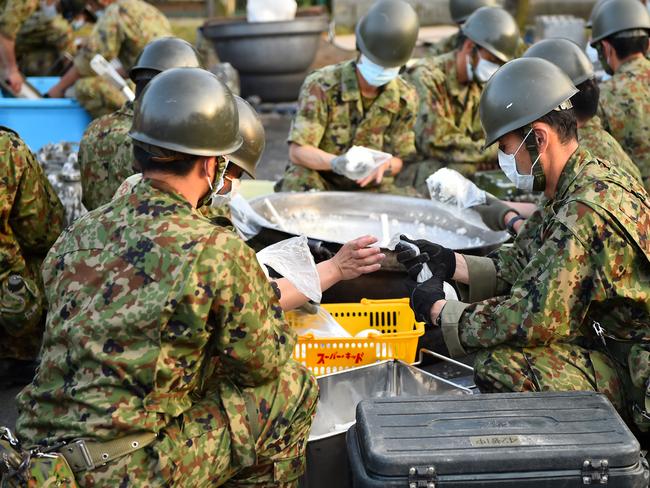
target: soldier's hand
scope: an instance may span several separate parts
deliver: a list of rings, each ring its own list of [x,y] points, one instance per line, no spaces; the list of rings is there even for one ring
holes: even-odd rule
[[[410,305],[415,314],[417,320],[431,325],[431,314],[434,304],[440,300],[445,300],[444,286],[442,278],[435,276],[421,284],[409,278],[405,283],[409,293]]]
[[[353,279],[365,274],[371,273],[377,271],[381,268],[381,262],[384,260],[385,256],[379,247],[368,247],[377,242],[377,238],[370,236],[364,236],[356,239],[345,244],[332,259],[341,273],[341,279],[346,280]]]
[[[58,85],[58,84],[50,88],[50,89],[47,93],[48,97],[53,98],[63,98],[64,96],[64,90],[60,89]]]
[[[335,157],[331,160],[331,167],[333,172],[340,175],[346,175],[346,168],[349,163],[348,159],[344,154],[339,156]]]
[[[422,265],[426,264],[429,268],[434,276],[438,276],[445,281],[449,281],[453,278],[456,268],[456,259],[454,251],[434,243],[424,240],[412,240],[402,234],[399,239],[415,245],[419,248],[420,254],[417,256],[413,249],[405,247],[398,249],[397,260],[406,267],[411,279],[415,279],[421,270]]]
[[[481,205],[477,205],[471,208],[478,212],[486,225],[489,228],[496,231],[501,231],[506,230],[506,218],[507,214],[511,218],[515,215],[519,215],[519,212],[515,210],[505,203],[488,193],[485,204]]]
[[[390,176],[394,175],[400,172],[403,164],[401,159],[393,157],[390,160],[383,164],[376,170],[371,174],[365,178],[356,181],[362,188],[370,184],[374,184],[379,185],[383,180],[384,175],[385,175],[387,171]]]
[[[6,80],[11,89],[16,93],[19,93],[21,89],[24,82],[24,78],[18,69],[15,68],[7,72],[7,78]]]

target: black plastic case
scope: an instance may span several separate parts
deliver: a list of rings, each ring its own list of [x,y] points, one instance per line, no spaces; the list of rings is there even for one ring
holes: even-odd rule
[[[649,479],[648,462],[641,456],[639,443],[604,395],[590,392],[568,392],[564,393],[525,393],[460,396],[442,396],[364,401],[357,406],[356,423],[347,434],[348,453],[355,487],[397,487],[408,488],[469,487],[579,487],[590,485],[647,488]]]

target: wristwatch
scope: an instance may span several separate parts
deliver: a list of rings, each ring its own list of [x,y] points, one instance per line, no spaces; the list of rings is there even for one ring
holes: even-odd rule
[[[517,232],[514,227],[515,223],[519,221],[523,221],[527,219],[519,215],[516,215],[510,219],[506,225],[506,229],[509,234],[513,237],[517,237]]]

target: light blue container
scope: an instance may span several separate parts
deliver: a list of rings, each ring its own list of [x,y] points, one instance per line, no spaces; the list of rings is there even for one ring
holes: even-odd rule
[[[28,145],[32,151],[38,151],[44,144],[63,142],[79,142],[87,126],[91,120],[90,115],[80,106],[76,100],[68,99],[45,99],[33,100],[9,98],[0,98],[0,125],[8,127],[17,132]],[[28,77],[29,82],[40,92],[45,93],[58,81],[58,77]]]

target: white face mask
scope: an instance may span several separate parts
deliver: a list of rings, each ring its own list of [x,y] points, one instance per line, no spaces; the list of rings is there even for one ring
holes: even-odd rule
[[[525,175],[521,175],[518,171],[516,161],[516,155],[519,151],[532,131],[531,129],[516,150],[514,154],[505,154],[502,150],[498,149],[498,161],[501,169],[507,177],[518,189],[529,192],[533,191],[534,178],[533,173],[533,169],[539,160],[540,156],[536,159],[531,168],[531,174]]]
[[[469,81],[474,81],[480,84],[485,84],[496,72],[500,67],[499,65],[490,61],[486,60],[477,54],[479,60],[475,69],[472,64],[472,55],[468,54],[466,58],[466,64],[467,76]]]
[[[40,9],[44,16],[48,19],[54,18],[58,13],[57,11],[56,4],[49,4],[45,1],[41,1],[40,4]]]
[[[387,84],[398,76],[400,71],[400,67],[388,68],[375,64],[363,55],[362,54],[359,61],[356,66],[367,83],[375,87],[380,87]]]

